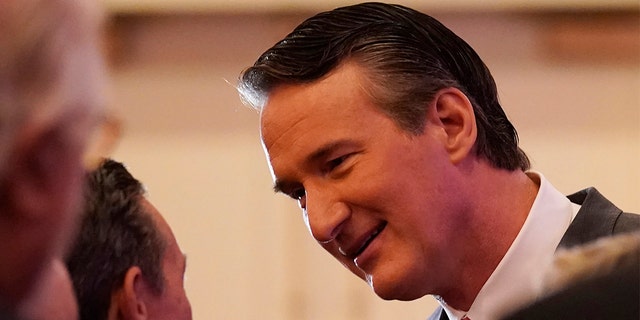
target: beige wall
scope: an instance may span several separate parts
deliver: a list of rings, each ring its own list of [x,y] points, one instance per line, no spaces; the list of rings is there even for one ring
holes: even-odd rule
[[[310,239],[294,203],[271,193],[271,183],[258,137],[258,114],[239,103],[234,87],[237,75],[265,49],[282,36],[305,15],[212,15],[172,16],[121,16],[114,20],[114,35],[117,62],[113,69],[112,105],[124,123],[124,132],[112,156],[128,165],[129,169],[147,185],[150,199],[167,218],[188,258],[187,287],[196,319],[424,319],[436,305],[430,297],[412,302],[385,302],[376,298],[365,285],[344,269]],[[630,41],[617,37],[614,32],[591,49],[588,41],[594,34],[592,18],[575,20],[575,15],[486,13],[449,13],[435,14],[475,47],[494,73],[505,110],[519,130],[523,148],[529,153],[535,169],[542,171],[561,191],[568,193],[593,184],[624,209],[640,212],[640,167],[640,59],[637,17],[632,21]],[[621,43],[621,49],[603,51],[601,47],[609,46]],[[560,30],[569,30],[566,36]]]

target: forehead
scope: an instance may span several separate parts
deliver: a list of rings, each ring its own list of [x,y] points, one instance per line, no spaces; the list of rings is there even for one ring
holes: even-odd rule
[[[287,134],[318,133],[313,130],[322,129],[323,135],[330,134],[343,127],[343,122],[357,123],[363,114],[370,112],[378,112],[374,107],[364,89],[365,81],[362,68],[352,63],[346,63],[337,68],[325,77],[308,84],[284,85],[276,88],[271,94],[261,113],[261,135],[266,148],[270,150],[276,145],[278,140]]]

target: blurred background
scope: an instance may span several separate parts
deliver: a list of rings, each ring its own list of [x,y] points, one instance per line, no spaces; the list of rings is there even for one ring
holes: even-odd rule
[[[169,222],[188,260],[186,288],[193,307],[194,319],[425,319],[437,305],[431,297],[410,302],[382,301],[368,287],[331,258],[309,236],[295,203],[271,192],[271,180],[259,140],[258,113],[241,104],[234,87],[239,73],[301,21],[313,13],[356,2],[332,0],[303,1],[289,0],[102,0],[109,17],[105,35],[111,71],[110,106],[113,117],[97,152],[120,160],[147,186],[149,197]],[[542,172],[559,190],[567,194],[592,185],[623,209],[640,213],[640,3],[636,0],[514,0],[454,0],[396,1],[435,16],[473,46],[494,74],[504,108],[520,134],[521,145],[530,156],[534,169]]]

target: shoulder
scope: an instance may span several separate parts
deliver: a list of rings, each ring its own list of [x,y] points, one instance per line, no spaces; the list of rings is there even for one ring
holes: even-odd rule
[[[582,245],[600,238],[633,231],[640,230],[640,215],[626,212],[624,212],[601,194],[598,190],[592,187],[577,192],[568,196],[570,201],[581,206],[575,218],[566,232],[561,242],[561,247],[570,247],[578,245]]]

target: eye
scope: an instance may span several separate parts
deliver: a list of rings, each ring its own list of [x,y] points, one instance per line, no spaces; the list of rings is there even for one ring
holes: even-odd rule
[[[306,209],[306,193],[305,189],[301,188],[293,191],[290,195],[290,197],[291,197],[298,201],[298,203],[301,209]]]
[[[306,192],[304,188],[300,188],[292,191],[289,195],[292,198],[296,200],[301,200],[306,194]]]
[[[341,165],[351,154],[347,154],[333,159],[329,161],[325,164],[325,172],[329,172]]]

